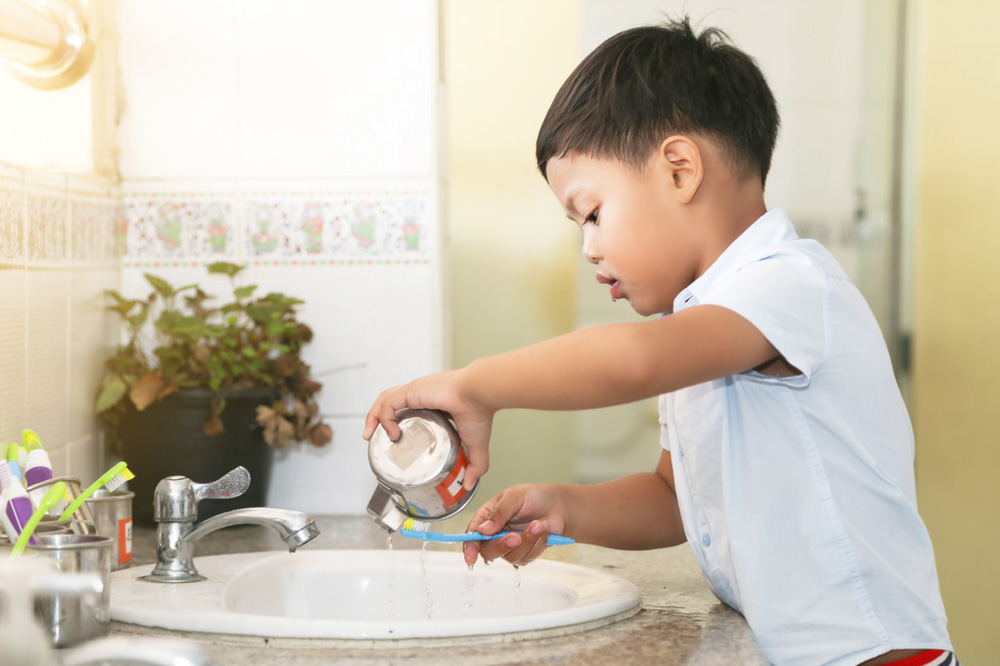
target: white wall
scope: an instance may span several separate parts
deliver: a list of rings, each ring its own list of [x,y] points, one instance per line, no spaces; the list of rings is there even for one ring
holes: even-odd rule
[[[307,301],[300,316],[316,333],[304,356],[325,386],[319,398],[322,412],[335,431],[334,443],[319,451],[300,444],[278,454],[268,503],[318,513],[363,513],[374,484],[361,435],[364,414],[379,390],[442,367],[441,233],[438,221],[438,19],[434,0],[337,3],[315,0],[283,3],[263,0],[119,2],[120,61],[124,107],[120,128],[122,188],[128,231],[122,278],[124,291],[132,296],[149,292],[141,274],[151,272],[179,284],[202,280],[204,264],[219,259],[248,264],[246,281],[265,291],[279,290]]]
[[[23,429],[37,430],[58,474],[75,476],[88,485],[106,470],[93,404],[105,358],[115,338],[115,322],[103,312],[102,292],[117,285],[120,250],[120,214],[113,181],[95,174],[95,155],[104,156],[108,146],[96,147],[93,129],[103,108],[93,100],[101,95],[115,45],[110,39],[101,46],[88,74],[71,86],[58,90],[32,89],[0,68],[0,443],[20,442]]]

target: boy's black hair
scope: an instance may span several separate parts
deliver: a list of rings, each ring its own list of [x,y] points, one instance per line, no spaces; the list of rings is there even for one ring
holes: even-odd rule
[[[730,43],[725,32],[712,28],[695,35],[688,18],[655,26],[632,28],[609,38],[583,60],[558,91],[539,130],[536,146],[536,158],[539,170],[546,177],[547,160],[574,152],[598,158],[614,158],[641,171],[655,148],[671,134],[697,133],[714,140],[735,172],[743,178],[759,176],[763,187],[768,172],[780,122],[774,96],[755,61]]]

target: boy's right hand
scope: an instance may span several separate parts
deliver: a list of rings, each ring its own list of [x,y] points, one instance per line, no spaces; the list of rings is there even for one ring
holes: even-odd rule
[[[469,491],[489,467],[489,442],[495,410],[474,402],[466,388],[464,370],[452,370],[429,375],[382,392],[372,405],[366,417],[363,438],[369,441],[378,425],[382,425],[393,442],[397,441],[401,435],[401,430],[396,420],[396,412],[406,408],[415,409],[436,409],[447,413],[454,423],[459,436],[468,450],[469,460],[463,485]]]
[[[497,540],[473,542],[466,542],[464,546],[464,557],[467,564],[472,567],[480,555],[487,564],[500,557],[517,566],[526,565],[535,559],[545,550],[549,533],[565,534],[566,519],[553,485],[521,484],[503,490],[480,507],[468,525],[467,531],[477,531],[485,535],[493,535],[505,530],[520,532]]]

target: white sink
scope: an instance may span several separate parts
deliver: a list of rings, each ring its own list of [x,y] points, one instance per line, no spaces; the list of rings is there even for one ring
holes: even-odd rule
[[[640,597],[634,584],[608,573],[571,564],[540,560],[518,570],[501,561],[487,567],[481,563],[470,573],[459,552],[421,551],[336,550],[318,551],[301,550],[295,554],[255,553],[199,557],[194,562],[207,581],[183,584],[156,584],[140,580],[153,567],[137,567],[112,573],[111,612],[112,621],[174,631],[296,639],[434,639],[478,636],[492,643],[514,634],[530,637],[582,631],[623,619],[639,611]]]

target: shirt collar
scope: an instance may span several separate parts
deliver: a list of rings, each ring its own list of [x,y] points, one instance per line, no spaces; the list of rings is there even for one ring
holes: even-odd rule
[[[731,243],[707,270],[677,296],[674,302],[674,312],[698,304],[705,293],[720,277],[726,274],[737,265],[740,259],[748,253],[763,247],[775,245],[799,238],[783,207],[775,207],[759,218],[736,239]]]

